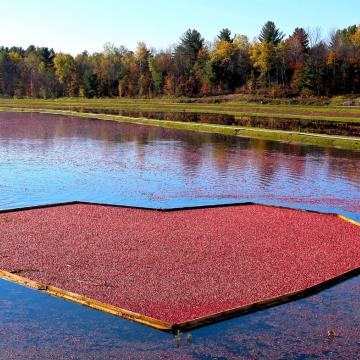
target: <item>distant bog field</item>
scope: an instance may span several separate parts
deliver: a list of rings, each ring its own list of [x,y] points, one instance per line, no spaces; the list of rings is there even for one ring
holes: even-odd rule
[[[212,132],[233,135],[291,142],[352,149],[360,149],[360,107],[325,105],[321,106],[307,105],[278,105],[243,102],[201,103],[190,100],[158,99],[154,100],[136,99],[90,99],[75,98],[71,99],[41,100],[17,99],[0,99],[0,108],[4,111],[44,111],[52,113],[70,113],[74,115],[126,122],[131,122],[196,131]]]

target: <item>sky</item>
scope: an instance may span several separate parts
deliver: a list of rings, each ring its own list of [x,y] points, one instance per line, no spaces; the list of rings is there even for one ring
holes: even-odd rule
[[[360,0],[196,0],[48,0],[0,0],[0,46],[19,46],[26,47],[31,44],[51,47],[58,51],[70,53],[74,55],[85,50],[92,52],[101,51],[106,41],[118,46],[123,45],[133,50],[139,41],[145,41],[148,46],[160,49],[165,49],[178,41],[179,37],[189,28],[196,28],[206,40],[212,41],[222,28],[228,27],[234,34],[246,34],[251,39],[258,35],[263,24],[268,20],[272,20],[285,34],[291,34],[295,27],[314,28],[321,28],[325,39],[331,30],[360,23]]]

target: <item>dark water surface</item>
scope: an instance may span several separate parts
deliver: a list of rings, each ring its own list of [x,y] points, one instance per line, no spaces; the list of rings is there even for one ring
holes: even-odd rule
[[[349,136],[360,137],[360,121],[356,122],[345,122],[330,120],[310,120],[306,119],[286,118],[258,117],[251,116],[248,118],[236,118],[235,125],[247,127],[264,128],[266,129],[279,130],[323,134],[341,136]]]
[[[224,114],[202,113],[190,112],[146,111],[125,110],[121,109],[72,107],[58,107],[59,110],[68,110],[96,114],[103,114],[125,116],[139,118],[145,118],[163,120],[204,123],[239,126],[244,127],[263,128],[267,129],[293,131],[298,132],[313,133],[343,136],[360,136],[360,121],[345,122],[332,120],[330,116],[328,120],[315,120],[296,118],[291,118],[252,116],[237,116]]]
[[[0,113],[0,209],[73,200],[81,200],[155,207],[185,206],[250,200],[343,213],[360,221],[360,152],[223,136],[211,134],[203,134],[97,120],[90,120],[48,115]],[[35,292],[0,280],[0,359],[18,358],[105,359],[170,359],[174,358],[195,359],[237,359],[241,358],[294,359],[316,358],[349,359],[360,357],[360,277],[356,277],[312,297],[194,331],[190,346],[185,340],[186,335],[182,335],[182,349],[178,349],[174,338],[161,332]],[[326,335],[331,328],[337,335],[331,340]]]

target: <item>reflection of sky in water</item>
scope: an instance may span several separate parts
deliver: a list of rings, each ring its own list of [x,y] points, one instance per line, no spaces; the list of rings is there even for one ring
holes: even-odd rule
[[[295,145],[233,137],[177,131],[136,125],[35,114],[4,114],[0,114],[0,207],[4,208],[74,200],[82,200],[146,206],[165,207],[251,200],[320,209],[328,211],[343,211],[355,218],[359,218],[360,206],[360,152]]]
[[[10,114],[0,113],[0,208],[7,208],[73,200],[83,200],[136,205],[165,207],[251,200],[343,212],[360,220],[360,153],[341,150],[178,131],[126,124],[34,114]],[[360,278],[356,277],[316,296],[197,330],[193,334],[192,344],[179,352],[172,337],[149,328],[43,295],[39,293],[4,281],[0,281],[0,359],[18,358],[151,359],[184,357],[189,359],[230,358],[308,358],[314,354],[327,358],[356,358],[360,351],[360,299]],[[337,334],[335,341],[329,341],[326,335],[328,328],[333,328]]]

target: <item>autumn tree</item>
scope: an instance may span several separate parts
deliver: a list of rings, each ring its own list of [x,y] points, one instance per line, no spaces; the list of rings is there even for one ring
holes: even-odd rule
[[[268,21],[263,27],[259,36],[260,42],[255,41],[250,51],[252,61],[254,68],[259,74],[259,83],[264,87],[271,87],[279,85],[284,87],[286,83],[286,68],[284,52],[284,46],[282,42],[284,35],[275,25],[272,21]]]
[[[82,96],[86,97],[119,96],[159,96],[163,94],[171,96],[203,96],[241,91],[257,92],[272,96],[303,95],[329,95],[355,93],[360,93],[360,26],[354,25],[333,32],[329,42],[322,41],[321,33],[317,29],[306,31],[302,28],[298,28],[286,39],[273,22],[268,21],[263,27],[257,39],[250,43],[245,35],[232,36],[230,30],[226,28],[222,29],[214,42],[206,42],[197,30],[189,29],[182,35],[178,44],[166,50],[149,49],[145,43],[140,42],[134,51],[107,43],[102,51],[93,53],[83,52],[75,56],[55,52],[52,48],[31,46],[26,49],[19,47],[0,47],[0,97],[24,97],[43,98],[65,96]]]
[[[250,64],[248,52],[240,47],[238,43],[225,41],[217,41],[215,44],[215,48],[210,57],[210,74],[211,81],[219,86],[220,85],[225,92],[234,91],[236,87],[244,85],[247,79],[247,75],[250,69]]]
[[[63,95],[72,96],[76,95],[78,89],[76,87],[77,83],[76,82],[76,64],[74,59],[71,55],[67,54],[59,53],[54,58],[54,64],[55,72],[59,82],[63,87]]]
[[[151,53],[144,42],[139,42],[136,50],[134,55],[136,62],[138,74],[139,75],[138,80],[138,89],[139,95],[146,95],[149,91],[151,87],[151,78],[152,74],[150,72],[149,65],[148,61],[151,55]],[[153,63],[154,67],[153,70],[155,70],[155,63]]]
[[[252,46],[250,52],[250,57],[253,63],[253,68],[258,72],[259,76],[259,82],[264,88],[271,83],[272,60],[274,59],[275,55],[275,49],[272,43],[263,43],[255,42]]]
[[[301,80],[306,60],[309,53],[309,41],[307,32],[301,28],[296,28],[293,33],[285,42],[285,55],[287,66],[288,78],[291,79],[290,84],[291,88],[296,91],[300,90]]]
[[[339,30],[332,34],[327,58],[327,62],[331,76],[331,89],[333,94],[339,91],[344,93],[349,92],[357,92],[359,89],[358,85],[360,81],[359,76],[360,65],[359,60],[359,27],[354,25],[344,29]]]

